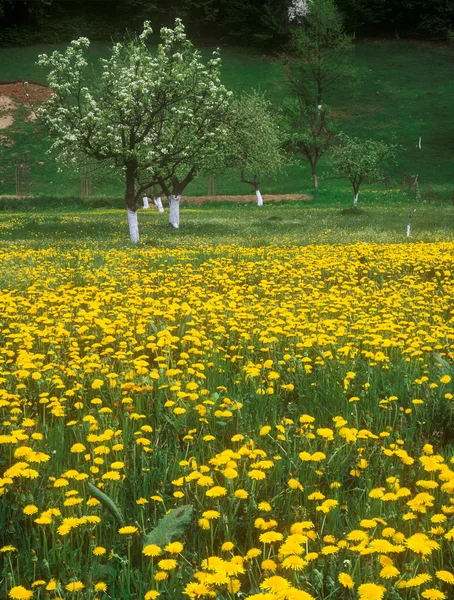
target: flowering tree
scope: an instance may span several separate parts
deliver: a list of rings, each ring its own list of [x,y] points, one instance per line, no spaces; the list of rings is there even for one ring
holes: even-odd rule
[[[178,62],[180,69],[175,81],[171,81],[175,71],[166,71],[167,85],[175,85],[179,90],[182,97],[174,104],[165,109],[163,118],[155,120],[152,126],[154,163],[143,172],[144,180],[155,179],[169,200],[169,224],[177,230],[179,226],[179,209],[181,195],[191,181],[201,172],[215,171],[220,168],[227,147],[231,109],[231,93],[221,84],[220,77],[221,60],[218,52],[214,52],[211,59],[204,66],[200,54],[186,37],[182,22],[177,19],[174,31],[162,29],[166,36],[171,36],[178,48]]]
[[[231,126],[230,145],[227,161],[229,165],[239,170],[241,175],[241,182],[252,185],[256,193],[258,206],[263,206],[263,201],[260,190],[260,175],[274,173],[282,166],[284,159],[281,149],[282,138],[277,121],[271,110],[271,105],[262,93],[255,91],[250,94],[246,94],[235,102],[233,106]]]
[[[288,8],[288,18],[290,23],[299,23],[309,14],[310,8],[311,0],[292,0]]]
[[[353,207],[356,208],[358,203],[358,198],[361,185],[365,178],[376,181],[382,179],[382,166],[386,160],[394,160],[398,150],[398,146],[379,141],[367,140],[363,142],[356,138],[352,138],[344,134],[340,134],[338,138],[338,143],[333,152],[332,163],[335,171],[342,177],[349,179],[353,188],[354,196]]]
[[[39,64],[49,69],[48,83],[55,93],[38,111],[54,139],[53,147],[58,153],[58,160],[65,165],[75,165],[85,156],[106,162],[114,169],[121,170],[125,183],[125,197],[131,242],[139,242],[137,203],[145,191],[158,183],[167,194],[169,182],[178,179],[180,187],[172,192],[181,192],[205,161],[201,159],[214,153],[213,140],[221,136],[219,122],[213,116],[216,108],[221,113],[227,103],[228,94],[219,81],[219,56],[215,53],[205,68],[200,57],[186,38],[182,22],[177,20],[174,29],[165,28],[161,29],[161,42],[154,53],[145,46],[152,29],[147,22],[140,37],[129,42],[114,44],[110,58],[101,60],[102,73],[97,82],[90,84],[87,79],[87,62],[85,52],[89,45],[88,39],[82,38],[72,42],[63,53],[57,52],[39,57]],[[186,172],[180,182],[181,173],[185,168]]]

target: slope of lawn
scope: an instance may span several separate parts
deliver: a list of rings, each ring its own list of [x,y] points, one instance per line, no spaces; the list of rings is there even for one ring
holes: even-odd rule
[[[209,203],[201,205],[183,205],[181,212],[181,229],[176,231],[168,227],[168,212],[161,214],[155,209],[139,210],[139,225],[142,245],[163,248],[186,246],[193,248],[205,248],[228,244],[247,245],[257,247],[324,244],[434,242],[452,240],[454,223],[452,206],[439,203],[419,204],[411,219],[411,237],[406,239],[406,227],[409,215],[414,207],[407,202],[390,202],[384,193],[365,194],[359,214],[345,214],[340,203],[325,195],[317,202],[312,203],[291,201],[268,203],[261,210],[252,204],[236,203]],[[26,247],[46,247],[58,244],[91,244],[124,247],[129,241],[125,209],[74,210],[73,205],[62,205],[49,210],[10,212],[0,212],[0,239],[3,244],[22,244]]]
[[[403,146],[397,165],[390,169],[387,184],[395,193],[411,181],[410,175],[418,175],[423,194],[449,201],[452,185],[452,154],[454,147],[454,112],[450,109],[454,92],[454,53],[452,49],[432,45],[401,41],[368,41],[356,43],[354,59],[358,74],[357,81],[344,82],[328,95],[340,130],[359,137],[396,141]],[[25,121],[26,109],[19,109],[16,113],[16,122],[0,134],[16,141],[12,147],[3,145],[0,154],[0,194],[15,194],[15,162],[26,162],[28,169],[28,194],[52,197],[80,196],[80,178],[68,172],[58,173],[53,157],[47,154],[48,143],[39,125]],[[283,68],[278,59],[239,49],[222,49],[224,83],[236,92],[261,88],[278,107],[289,93]],[[0,49],[0,81],[28,80],[45,83],[44,73],[35,63],[39,53],[51,51],[57,47],[36,46],[28,48]],[[308,169],[303,165],[294,165],[284,170],[274,179],[264,178],[262,188],[267,193],[297,193],[310,191],[311,183]],[[120,198],[124,195],[121,180],[109,173],[99,173],[93,183],[93,195]],[[322,189],[336,190],[345,201],[350,197],[349,184],[332,176],[326,161],[320,168]],[[249,187],[238,182],[236,172],[217,177],[216,194],[247,194]],[[108,44],[93,43],[89,51],[94,65],[98,58],[108,53]],[[206,179],[202,176],[187,189],[188,194],[203,195],[207,192]],[[422,152],[416,149],[418,136],[422,136]],[[209,50],[203,49],[203,55],[208,58]]]

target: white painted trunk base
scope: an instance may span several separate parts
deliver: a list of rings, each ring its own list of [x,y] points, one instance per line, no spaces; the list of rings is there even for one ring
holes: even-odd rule
[[[358,202],[359,192],[355,194],[353,205],[355,207],[357,207]]]
[[[154,202],[157,208],[160,213],[164,212],[164,208],[160,197],[156,197],[154,200]]]
[[[313,174],[313,178],[314,188],[317,189],[318,189],[318,178],[316,174]]]
[[[257,204],[259,206],[263,206],[263,199],[261,194],[259,190],[256,190]]]
[[[139,243],[139,232],[137,212],[133,211],[128,208],[127,211],[129,229],[130,239],[132,243]]]
[[[410,223],[409,225],[408,223],[406,233],[406,237],[410,237],[411,227]]]
[[[169,225],[175,229],[179,229],[179,214],[180,200],[180,196],[171,195],[169,198]]]
[[[144,198],[143,196],[143,208],[145,209],[149,209],[149,199],[146,195]]]

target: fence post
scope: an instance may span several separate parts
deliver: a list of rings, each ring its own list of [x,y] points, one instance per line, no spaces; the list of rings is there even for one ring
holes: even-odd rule
[[[28,191],[28,168],[26,164],[22,162],[15,162],[15,178],[16,196],[26,196]]]
[[[207,178],[207,196],[212,197],[216,196],[216,181],[215,176],[211,175],[210,174]]]

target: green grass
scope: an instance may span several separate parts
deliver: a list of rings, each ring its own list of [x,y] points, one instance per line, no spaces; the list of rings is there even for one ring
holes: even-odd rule
[[[334,109],[339,128],[347,133],[364,138],[395,140],[404,147],[397,164],[389,173],[389,184],[399,188],[410,175],[418,175],[423,195],[448,201],[452,193],[452,148],[454,132],[454,114],[450,109],[454,92],[454,58],[452,49],[401,41],[378,41],[356,43],[354,61],[358,71],[358,81],[347,82],[328,95],[328,101]],[[79,177],[67,172],[58,173],[54,159],[46,153],[48,145],[40,128],[19,118],[9,130],[2,131],[15,139],[15,146],[4,148],[0,156],[0,194],[14,194],[14,161],[25,160],[29,167],[29,194],[40,196],[70,197],[80,195]],[[277,60],[263,55],[238,49],[223,49],[223,78],[226,85],[237,92],[260,87],[277,106],[289,93],[281,63]],[[44,73],[35,64],[38,53],[51,51],[54,47],[34,46],[29,48],[0,49],[0,81],[25,80],[44,82]],[[263,178],[262,188],[265,193],[297,193],[311,191],[309,171],[305,166],[295,165],[281,172],[275,179]],[[249,186],[239,183],[236,172],[217,177],[217,194],[240,194],[249,192]],[[97,197],[121,197],[123,193],[122,182],[114,178],[101,179],[94,182],[93,194]],[[349,190],[349,183],[333,177],[326,160],[320,166],[321,188],[328,190]],[[202,195],[206,193],[206,179],[202,176],[187,188],[187,194]],[[108,51],[108,44],[98,43],[91,45],[90,54],[93,64]],[[417,139],[422,136],[422,152],[416,149]],[[210,51],[203,49],[206,58]]]
[[[416,205],[417,211],[413,216],[411,242],[451,240],[454,222],[452,207],[438,203],[417,205],[410,202],[395,202],[386,200],[384,192],[367,195],[364,199],[358,215],[343,214],[344,205],[327,196],[314,203],[285,201],[280,203],[268,203],[262,210],[251,204],[229,204],[181,205],[181,229],[177,232],[168,227],[168,213],[160,214],[153,210],[139,212],[139,223],[142,245],[162,247],[188,246],[193,247],[235,243],[241,245],[256,246],[298,244],[341,244],[359,242],[397,243],[406,241],[406,227],[408,216]],[[55,243],[102,243],[123,247],[128,240],[127,224],[124,209],[91,209],[68,210],[63,207],[57,210],[29,212],[0,212],[0,236],[6,243],[17,242],[45,246]]]

